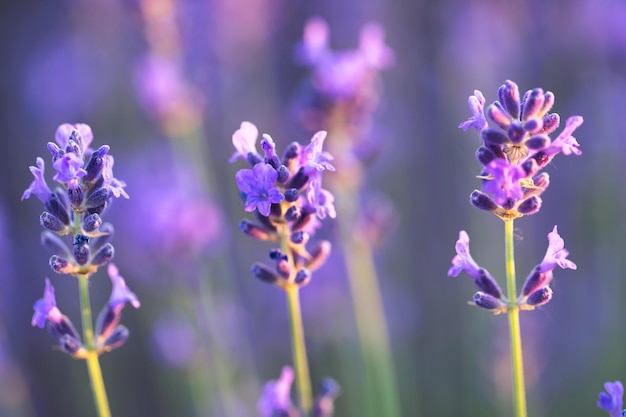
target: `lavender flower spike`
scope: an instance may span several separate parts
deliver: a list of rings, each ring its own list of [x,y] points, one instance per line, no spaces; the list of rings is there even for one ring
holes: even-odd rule
[[[251,169],[242,169],[236,173],[236,181],[240,190],[246,194],[246,200],[244,208],[247,211],[253,211],[258,208],[260,214],[267,217],[270,213],[270,208],[272,203],[279,203],[284,200],[284,196],[275,185],[278,175],[277,171],[270,165],[265,163],[258,163]]]
[[[464,122],[460,123],[458,127],[466,131],[471,127],[474,127],[479,132],[488,126],[488,124],[484,115],[484,110],[485,98],[479,90],[475,90],[473,95],[468,98],[468,105],[473,115]]]
[[[600,392],[597,404],[597,406],[609,412],[609,417],[621,417],[626,415],[626,410],[622,410],[623,404],[623,394],[624,390],[622,384],[619,380],[614,382],[606,382],[604,385],[606,392]]]
[[[576,264],[568,259],[569,251],[564,248],[564,241],[557,232],[557,226],[555,225],[552,232],[548,234],[549,245],[545,255],[541,263],[538,267],[540,272],[545,272],[553,270],[557,265],[564,269],[577,269]]]
[[[276,416],[293,417],[297,416],[297,412],[290,399],[290,393],[291,387],[294,377],[294,370],[289,366],[285,366],[282,370],[280,378],[274,381],[270,381],[265,384],[263,389],[263,393],[258,403],[257,408],[262,417],[274,417]]]

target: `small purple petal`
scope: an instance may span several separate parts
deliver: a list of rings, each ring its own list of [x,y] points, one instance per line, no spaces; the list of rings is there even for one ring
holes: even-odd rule
[[[262,417],[271,417],[279,415],[287,415],[293,407],[290,397],[291,386],[294,378],[294,372],[291,367],[285,366],[282,370],[280,378],[274,381],[270,381],[265,384],[263,389],[263,393],[258,403],[257,408]]]
[[[479,132],[488,126],[488,124],[484,115],[484,110],[485,98],[479,90],[475,90],[473,95],[468,98],[468,105],[473,115],[466,121],[461,123],[458,127],[465,131],[469,129],[470,127],[474,127]]]
[[[112,292],[109,301],[109,305],[112,310],[121,309],[120,305],[123,306],[128,301],[133,307],[138,308],[140,307],[140,302],[137,297],[127,286],[123,277],[119,275],[119,269],[112,263],[108,265],[107,271],[112,282],[113,286]]]
[[[44,327],[47,320],[57,323],[61,321],[62,315],[56,306],[55,291],[48,278],[45,278],[45,286],[43,298],[37,300],[34,304],[34,313],[31,322],[32,326]]]
[[[597,403],[598,407],[608,411],[610,417],[622,417],[623,397],[623,384],[619,381],[614,382],[606,382],[604,385],[606,392],[599,393],[599,397]]]
[[[541,272],[552,270],[558,265],[563,269],[575,269],[577,268],[576,264],[568,259],[569,251],[564,248],[564,241],[557,232],[557,226],[555,225],[552,232],[548,234],[549,245],[546,253],[539,267]]]
[[[519,180],[525,177],[525,172],[521,167],[514,165],[503,159],[498,158],[490,162],[485,168],[485,172],[494,178],[485,181],[482,187],[483,191],[493,194],[495,202],[502,207],[509,199],[516,201],[523,198],[523,191],[521,186]]]
[[[229,160],[229,164],[235,161],[240,157],[246,160],[249,153],[257,153],[255,146],[258,135],[258,130],[256,126],[249,122],[245,121],[241,123],[239,130],[235,131],[232,137],[232,142],[236,150]]]
[[[448,276],[458,276],[463,270],[472,277],[478,276],[480,268],[472,258],[469,249],[469,236],[463,229],[459,233],[459,238],[455,245],[456,255],[452,260],[453,265],[448,272]]]
[[[38,157],[36,161],[37,168],[32,166],[29,168],[31,172],[35,178],[29,187],[24,192],[21,198],[23,200],[29,198],[33,193],[41,202],[46,203],[52,197],[52,193],[48,186],[44,177],[45,165],[43,158]]]

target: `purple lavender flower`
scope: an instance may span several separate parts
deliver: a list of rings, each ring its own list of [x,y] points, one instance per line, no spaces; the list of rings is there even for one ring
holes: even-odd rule
[[[626,410],[622,410],[623,404],[623,395],[624,391],[622,383],[619,380],[614,382],[606,382],[604,385],[606,392],[600,392],[599,395],[597,404],[599,408],[603,409],[609,412],[609,417],[621,417],[626,415]]]
[[[290,395],[291,387],[294,377],[294,371],[290,366],[284,366],[279,379],[270,381],[265,384],[263,389],[263,393],[258,403],[257,408],[262,417],[274,417],[278,416],[285,417],[294,417],[298,415],[297,411],[291,401]]]
[[[93,133],[90,127],[86,124],[79,123],[77,124],[72,124],[66,123],[59,126],[55,134],[55,140],[61,150],[66,150],[70,138],[73,133],[80,143],[78,143],[82,154],[86,153],[89,148],[89,146],[93,140]]]
[[[277,171],[270,165],[265,163],[258,163],[251,169],[243,169],[237,172],[236,177],[236,181],[239,188],[246,196],[246,200],[244,208],[247,211],[253,211],[257,209],[264,216],[269,216],[272,203],[280,203],[285,197],[275,185],[278,175]]]
[[[272,283],[281,287],[294,283],[300,286],[307,284],[311,277],[310,273],[321,265],[327,257],[329,250],[316,254],[307,252],[306,245],[319,226],[319,219],[336,216],[334,197],[329,191],[322,188],[322,175],[325,170],[335,170],[331,162],[333,157],[322,148],[327,132],[321,131],[313,135],[310,143],[305,148],[295,142],[289,145],[283,156],[282,160],[278,158],[274,141],[268,134],[263,135],[262,146],[266,158],[254,164],[253,147],[238,149],[234,157],[244,156],[248,150],[247,161],[253,165],[252,169],[243,169],[236,172],[235,179],[244,199],[244,210],[256,213],[257,222],[245,220],[240,223],[240,230],[250,236],[263,240],[274,241],[279,240],[281,235],[290,237],[288,243],[291,254],[285,254],[278,263],[272,258],[275,264],[274,268],[257,262],[252,269],[253,274],[262,281]],[[258,131],[254,125],[242,122],[242,127],[235,133],[234,138],[243,135],[242,129],[252,134],[244,137],[256,139]],[[330,245],[321,245],[329,249]]]
[[[45,165],[43,158],[38,157],[36,160],[37,167],[30,166],[30,170],[35,178],[29,187],[24,192],[21,198],[22,200],[27,199],[33,194],[41,201],[44,203],[48,202],[52,197],[52,193],[49,188],[44,177]]]
[[[479,132],[488,126],[488,124],[484,115],[484,110],[485,98],[479,90],[475,90],[473,95],[468,98],[468,105],[473,115],[466,121],[461,123],[458,127],[466,131],[471,127],[474,127]]]
[[[484,173],[489,176],[479,176],[484,180],[482,190],[493,195],[493,201],[489,196],[473,193],[471,203],[481,209],[491,211],[504,220],[537,213],[541,207],[540,194],[546,189],[549,182],[547,174],[536,174],[543,168],[559,153],[580,155],[579,144],[571,133],[584,122],[581,116],[573,116],[567,120],[565,129],[552,141],[549,135],[558,128],[560,118],[557,113],[549,113],[554,103],[554,94],[539,88],[527,91],[520,99],[519,87],[509,79],[498,89],[498,99],[484,111],[485,98],[477,89],[468,101],[472,116],[458,126],[464,130],[474,127],[483,141],[483,145],[478,150],[476,155],[479,162],[484,165]],[[491,127],[484,115],[485,113],[496,126]]]
[[[504,300],[502,292],[497,283],[485,268],[479,267],[472,257],[469,250],[469,235],[464,231],[459,231],[459,238],[456,243],[455,248],[457,253],[452,260],[453,265],[448,272],[448,276],[457,276],[463,271],[471,277],[481,292],[486,294],[495,299],[500,300]],[[483,307],[479,303],[475,305]]]
[[[32,326],[36,326],[43,329],[47,320],[48,320],[54,323],[60,323],[62,319],[63,315],[57,307],[54,288],[51,284],[49,279],[45,278],[45,286],[43,298],[36,301],[33,307],[34,309],[34,314],[31,322]]]
[[[237,151],[229,158],[229,163],[235,162],[239,158],[247,160],[249,154],[258,155],[255,145],[258,137],[258,130],[256,126],[249,122],[245,121],[242,122],[240,128],[232,135],[232,142]]]
[[[518,166],[514,165],[503,159],[493,159],[485,168],[485,172],[492,177],[483,183],[483,191],[490,193],[494,195],[494,201],[499,205],[505,207],[513,202],[520,200],[523,196],[523,191],[519,181],[526,176],[522,168]]]

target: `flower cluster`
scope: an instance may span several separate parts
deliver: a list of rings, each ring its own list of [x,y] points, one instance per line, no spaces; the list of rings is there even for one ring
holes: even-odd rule
[[[545,255],[540,264],[536,265],[528,276],[523,286],[522,291],[515,303],[520,309],[531,310],[550,301],[553,293],[550,284],[553,278],[553,271],[557,265],[564,269],[576,269],[576,264],[567,258],[569,252],[564,247],[564,241],[557,232],[557,228],[555,225],[553,231],[548,234],[549,245]],[[473,279],[479,291],[474,294],[473,304],[479,307],[490,310],[496,315],[507,311],[509,307],[509,302],[495,280],[486,269],[479,266],[472,257],[469,250],[469,235],[462,230],[456,243],[456,255],[452,261],[452,266],[448,272],[448,276],[457,276],[463,271]]]
[[[622,383],[618,381],[613,382],[606,382],[604,386],[606,391],[599,394],[597,406],[609,412],[609,417],[621,417],[626,416],[626,409],[622,411],[623,405],[623,395],[624,391]]]
[[[257,409],[262,417],[297,417],[300,415],[296,407],[292,402],[290,396],[291,387],[294,379],[294,372],[291,367],[285,366],[282,370],[279,379],[270,381],[265,384],[263,389],[263,393],[257,405]],[[331,378],[325,378],[320,385],[320,392],[316,399],[311,413],[312,417],[332,417],[334,410],[334,401],[340,390],[339,384]]]
[[[535,213],[540,209],[542,201],[540,196],[549,184],[549,174],[539,172],[559,153],[580,155],[579,144],[571,133],[584,122],[582,116],[574,116],[567,119],[565,129],[553,140],[548,136],[559,127],[560,117],[555,113],[549,113],[554,103],[554,94],[539,88],[527,91],[520,100],[518,85],[508,80],[498,89],[498,99],[486,109],[487,116],[498,127],[490,127],[485,115],[485,99],[482,93],[477,90],[469,98],[468,103],[473,116],[458,126],[465,130],[473,127],[478,131],[483,144],[476,152],[477,159],[484,167],[478,178],[483,180],[482,191],[476,190],[470,196],[471,203],[477,208],[492,212],[502,219],[512,219]]]
[[[56,130],[55,141],[47,144],[56,173],[53,179],[60,185],[51,191],[44,177],[45,164],[43,158],[37,158],[35,167],[29,167],[35,179],[23,194],[22,200],[34,195],[44,204],[45,211],[40,215],[40,222],[45,230],[42,235],[42,243],[54,253],[48,263],[56,273],[88,277],[113,258],[114,248],[109,242],[113,236],[113,227],[102,220],[101,216],[114,197],[128,197],[124,182],[114,178],[112,170],[114,159],[108,153],[111,147],[104,145],[95,150],[89,147],[94,137],[91,128],[85,124],[63,124]],[[107,351],[122,345],[128,337],[128,330],[119,324],[122,309],[127,301],[136,308],[140,306],[137,297],[127,287],[115,266],[111,264],[107,270],[113,283],[113,290],[108,304],[101,313],[97,323],[95,349],[99,352]],[[57,309],[53,287],[47,277],[43,298],[35,303],[32,324],[42,328],[47,324],[48,330],[58,342],[62,350],[75,357],[84,357],[86,351],[72,322]]]
[[[242,122],[241,127],[233,135],[233,143],[236,150],[229,162],[233,162],[239,158],[245,159],[253,168],[241,169],[236,174],[236,181],[241,193],[245,210],[255,214],[256,222],[245,219],[241,221],[240,228],[245,234],[261,240],[272,241],[287,241],[288,253],[285,253],[285,248],[271,250],[269,256],[275,265],[274,269],[262,263],[257,263],[251,268],[254,275],[262,281],[275,284],[281,287],[293,284],[301,286],[309,282],[312,272],[324,263],[330,252],[330,243],[322,240],[310,253],[306,248],[306,244],[319,225],[318,218],[335,217],[334,196],[327,190],[322,187],[322,173],[327,170],[333,171],[332,156],[322,149],[327,132],[320,131],[313,136],[310,143],[304,147],[295,142],[288,146],[281,159],[277,154],[274,142],[266,133],[261,141],[264,156],[258,154],[256,148],[258,132],[256,126],[248,122]]]
[[[392,65],[395,59],[393,51],[384,43],[384,30],[380,25],[373,23],[366,25],[361,31],[358,49],[335,52],[329,46],[330,31],[327,23],[322,18],[311,18],[305,25],[302,42],[298,46],[296,53],[299,62],[311,68],[312,74],[310,83],[302,92],[303,109],[300,113],[303,123],[313,129],[324,129],[332,123],[331,110],[341,105],[343,116],[348,125],[357,129],[369,125],[370,115],[378,103],[378,73]]]

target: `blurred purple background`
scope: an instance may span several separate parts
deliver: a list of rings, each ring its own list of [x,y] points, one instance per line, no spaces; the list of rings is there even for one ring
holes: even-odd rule
[[[60,308],[78,324],[79,310],[75,278],[53,274],[47,264],[49,253],[39,244],[41,203],[19,198],[32,179],[28,169],[38,155],[50,160],[45,147],[60,123],[88,123],[94,131],[94,145],[110,144],[117,176],[127,182],[131,200],[116,200],[104,217],[115,225],[116,264],[143,304],[140,310],[124,311],[124,324],[132,331],[128,344],[101,359],[113,416],[253,416],[263,381],[276,378],[291,358],[284,296],[278,290],[253,279],[249,265],[265,257],[269,246],[247,239],[236,226],[244,214],[233,177],[242,164],[229,165],[231,134],[247,119],[272,136],[281,150],[294,139],[307,143],[310,137],[298,124],[292,107],[308,70],[295,64],[294,51],[308,17],[321,16],[329,22],[334,49],[355,48],[362,25],[375,20],[385,28],[387,44],[396,52],[396,65],[381,74],[384,86],[373,128],[380,143],[380,154],[367,172],[367,183],[386,194],[396,209],[395,227],[375,253],[390,328],[403,416],[508,415],[510,406],[507,320],[466,305],[474,290],[471,279],[446,277],[460,228],[469,231],[473,257],[502,283],[504,276],[503,227],[499,219],[470,207],[467,196],[478,186],[477,134],[456,129],[470,114],[465,100],[478,88],[491,103],[504,79],[516,80],[522,91],[536,87],[554,91],[561,119],[580,113],[586,121],[575,133],[584,155],[557,158],[547,169],[552,178],[539,214],[516,221],[517,280],[522,280],[545,253],[548,233],[556,223],[578,271],[555,271],[554,299],[538,311],[522,314],[529,408],[532,417],[604,415],[594,404],[605,380],[626,379],[626,186],[626,2],[622,0],[493,1],[373,0],[320,1],[244,0],[147,0],[39,1],[4,1],[0,7],[2,125],[4,152],[0,200],[0,416],[92,415],[93,407],[85,365],[51,349],[52,338],[29,325],[33,302],[41,296],[45,276],[52,278]],[[358,339],[339,250],[302,292],[305,325],[313,380],[331,376],[342,384],[336,416],[367,416],[361,396]],[[92,304],[97,312],[106,301],[111,287],[103,270],[92,277]],[[333,241],[340,218],[325,222],[320,234]]]

